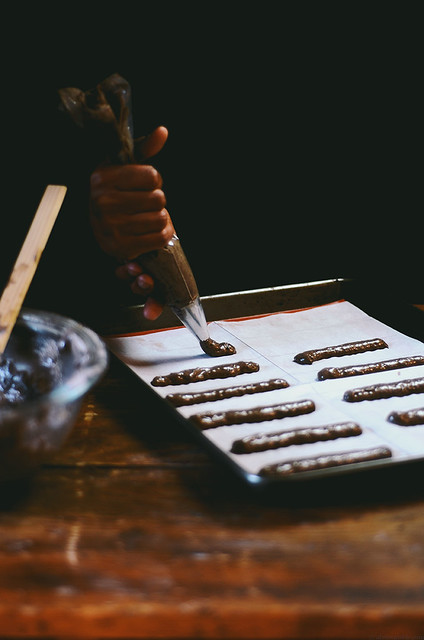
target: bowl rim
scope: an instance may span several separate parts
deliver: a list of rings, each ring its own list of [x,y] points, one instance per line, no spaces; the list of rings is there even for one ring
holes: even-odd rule
[[[0,407],[0,414],[4,419],[18,414],[22,415],[35,409],[47,405],[68,404],[82,398],[99,380],[106,371],[109,361],[108,351],[106,345],[100,336],[92,329],[86,325],[70,317],[54,312],[22,307],[15,324],[33,326],[37,324],[45,326],[52,325],[65,328],[71,332],[77,334],[96,356],[83,367],[84,374],[77,370],[66,381],[61,383],[48,392],[33,399],[12,405],[7,405]]]

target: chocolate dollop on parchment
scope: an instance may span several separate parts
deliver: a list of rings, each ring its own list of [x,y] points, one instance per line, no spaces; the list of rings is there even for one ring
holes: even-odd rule
[[[201,349],[208,355],[214,357],[233,355],[236,353],[235,347],[229,343],[225,342],[220,343],[210,338],[200,341]]]

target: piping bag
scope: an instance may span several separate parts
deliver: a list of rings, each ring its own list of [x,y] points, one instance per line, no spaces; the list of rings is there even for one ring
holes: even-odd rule
[[[89,140],[109,163],[120,164],[137,163],[134,147],[131,99],[131,88],[128,82],[118,74],[113,74],[97,85],[94,89],[84,92],[79,89],[70,87],[59,90],[61,106],[78,126],[84,128]],[[141,265],[155,280],[155,294],[164,304],[168,305],[183,325],[189,329],[199,341],[202,348],[209,355],[225,355],[223,347],[224,343],[219,344],[210,339],[207,325],[196,282],[178,237],[175,233],[168,244],[161,249],[140,255],[137,260]],[[216,352],[211,352],[212,343],[221,348]]]

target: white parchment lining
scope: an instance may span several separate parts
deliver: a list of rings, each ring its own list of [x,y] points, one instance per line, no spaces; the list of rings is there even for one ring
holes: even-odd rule
[[[391,411],[424,407],[424,394],[352,403],[342,400],[346,390],[373,384],[424,377],[424,365],[334,380],[317,381],[317,372],[324,367],[364,364],[402,357],[424,355],[424,343],[403,334],[371,317],[349,302],[342,301],[314,308],[292,312],[282,312],[256,318],[214,322],[209,324],[210,335],[214,340],[231,342],[238,350],[234,356],[212,358],[202,353],[196,340],[186,328],[179,328],[138,335],[109,337],[105,339],[111,351],[150,386],[153,377],[196,367],[212,366],[241,361],[253,361],[259,364],[260,371],[231,378],[152,388],[164,399],[169,393],[196,392],[268,380],[272,378],[284,378],[291,386],[280,390],[176,408],[187,419],[193,414],[249,408],[306,399],[313,400],[316,406],[314,413],[259,423],[225,426],[206,430],[201,433],[247,472],[256,475],[264,465],[323,454],[345,452],[386,445],[392,450],[392,460],[424,457],[424,426],[402,427],[390,423],[387,418]],[[231,453],[230,449],[234,440],[252,434],[326,425],[354,419],[364,432],[359,436],[312,444],[294,445],[280,449],[242,455]],[[388,345],[387,349],[322,360],[309,365],[300,365],[293,361],[295,354],[306,350],[381,337]]]

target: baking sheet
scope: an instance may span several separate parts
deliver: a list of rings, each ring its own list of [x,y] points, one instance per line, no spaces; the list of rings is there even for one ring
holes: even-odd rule
[[[244,409],[306,399],[314,400],[316,408],[313,413],[259,423],[224,426],[200,431],[199,436],[251,482],[260,483],[263,479],[259,474],[263,466],[290,460],[367,449],[377,446],[389,447],[393,455],[382,464],[424,458],[424,426],[402,427],[388,422],[387,417],[393,410],[407,410],[424,406],[424,394],[353,403],[342,400],[345,390],[373,384],[424,377],[424,365],[334,380],[317,381],[317,372],[324,367],[362,364],[409,356],[424,355],[424,343],[408,336],[377,320],[349,301],[341,300],[311,308],[279,312],[257,317],[209,322],[210,335],[214,340],[230,342],[238,349],[235,355],[211,359],[201,351],[195,339],[185,327],[127,335],[109,336],[105,339],[111,351],[158,395],[165,400],[168,394],[201,391],[268,380],[274,378],[283,378],[290,384],[287,388],[257,394],[174,408],[184,422],[193,430],[190,416],[199,413]],[[297,445],[255,453],[239,454],[231,452],[233,441],[248,435],[332,424],[355,420],[362,429],[362,435],[329,441]],[[239,361],[253,361],[259,364],[259,371],[230,378],[159,387],[152,386],[153,377],[196,367],[213,366]],[[322,360],[309,365],[300,365],[293,360],[295,354],[304,350],[381,337],[388,345],[388,349]],[[294,474],[297,478],[322,473],[326,470]],[[343,472],[347,466],[331,468],[331,473]],[[376,462],[355,464],[358,469]]]

